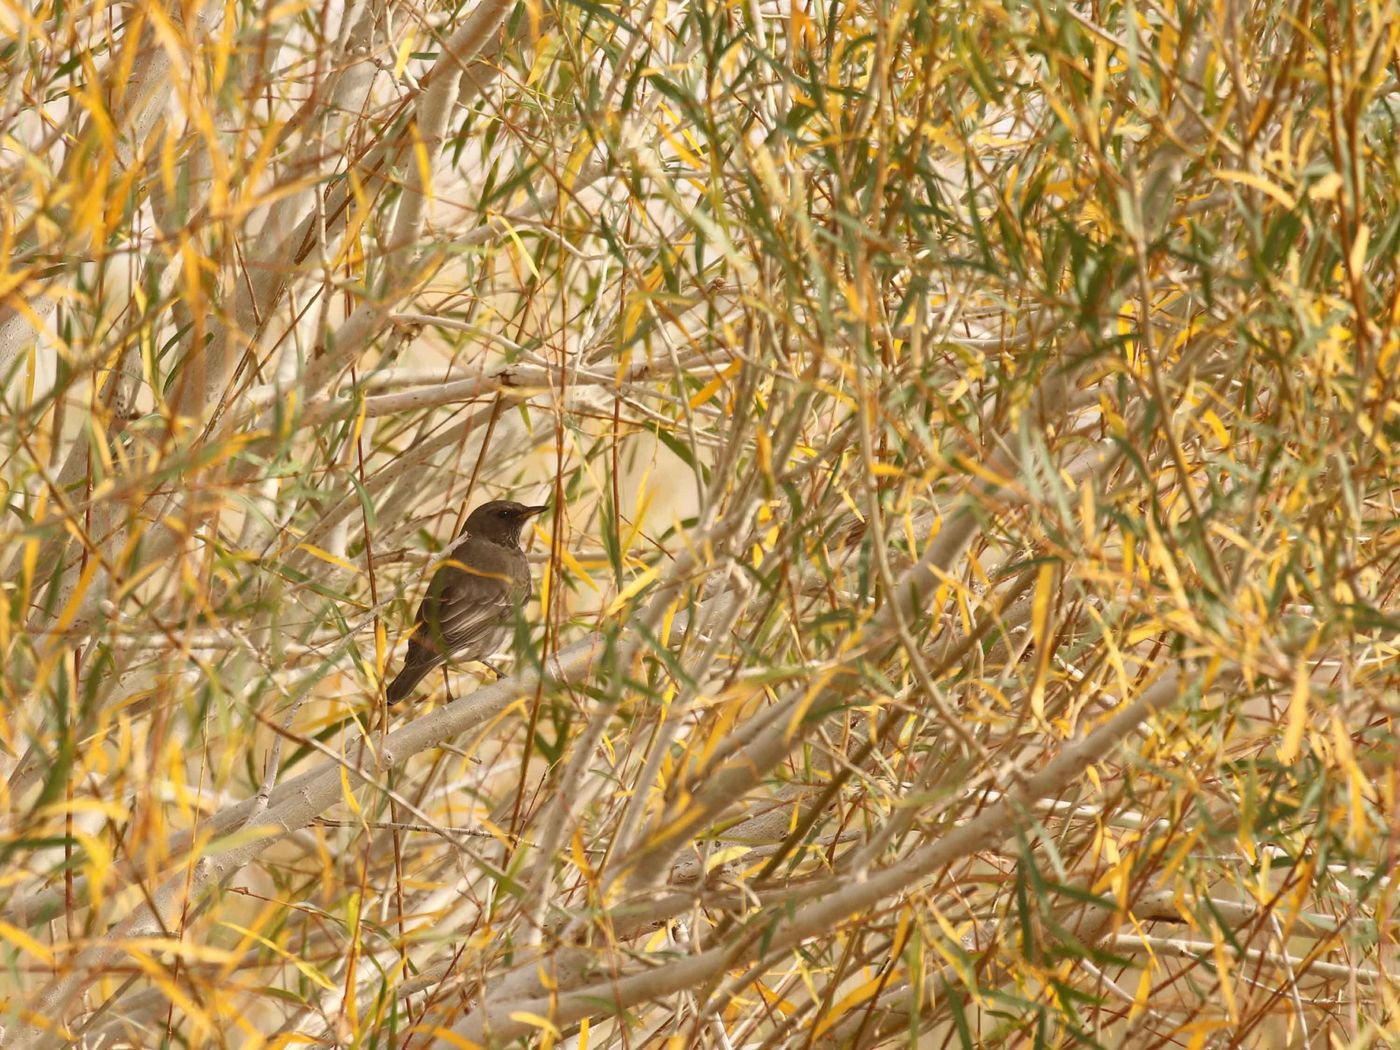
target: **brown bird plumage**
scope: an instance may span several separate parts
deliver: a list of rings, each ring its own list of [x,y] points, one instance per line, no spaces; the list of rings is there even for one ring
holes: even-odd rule
[[[531,580],[527,560],[519,545],[520,533],[529,519],[546,509],[547,505],[527,506],[511,501],[491,501],[475,509],[467,520],[463,534],[430,581],[427,592],[418,609],[403,667],[385,693],[390,705],[404,700],[427,674],[450,659],[479,660],[490,656],[512,637],[517,612],[531,596]]]

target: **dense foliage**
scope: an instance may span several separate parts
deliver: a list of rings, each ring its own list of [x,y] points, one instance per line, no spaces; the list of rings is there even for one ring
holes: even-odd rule
[[[0,836],[0,991],[6,1047],[220,1045],[711,1047],[962,1046],[1369,1046],[1395,1037],[1396,645],[1400,174],[1400,9],[1388,2],[1140,2],[564,3],[0,3],[0,494],[0,765],[9,777]],[[431,678],[418,704],[387,710],[383,698],[426,574],[473,506],[496,495],[553,505],[527,539],[537,587],[499,681],[478,664]]]

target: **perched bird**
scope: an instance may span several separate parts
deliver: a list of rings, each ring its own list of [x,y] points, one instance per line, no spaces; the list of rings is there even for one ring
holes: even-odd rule
[[[426,675],[449,659],[481,660],[495,653],[513,634],[516,614],[532,594],[528,562],[519,544],[521,531],[529,519],[547,509],[547,505],[527,506],[511,501],[491,501],[475,509],[466,521],[464,532],[453,548],[447,561],[438,568],[418,609],[403,667],[386,691],[388,704],[395,704],[408,697]]]

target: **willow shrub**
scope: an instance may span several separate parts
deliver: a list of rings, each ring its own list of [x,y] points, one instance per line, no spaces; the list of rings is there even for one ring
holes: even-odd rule
[[[1397,26],[1394,3],[1016,3],[280,5],[249,3],[109,4],[4,5],[0,345],[3,398],[3,949],[6,1046],[83,1045],[635,1046],[1362,1045],[1396,1036],[1389,973],[1394,957],[1397,341]],[[427,572],[474,504],[500,495],[553,504],[528,541],[537,588],[510,656],[433,678],[419,703],[387,712],[382,695]]]

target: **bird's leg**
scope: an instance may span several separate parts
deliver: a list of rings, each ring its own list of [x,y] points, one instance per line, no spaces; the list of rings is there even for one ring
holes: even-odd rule
[[[445,662],[442,667],[444,682],[444,687],[448,703],[454,700],[451,692],[449,674],[447,665]]]
[[[491,663],[485,660],[480,661],[494,676],[495,681],[499,681],[506,676],[496,667]]]

